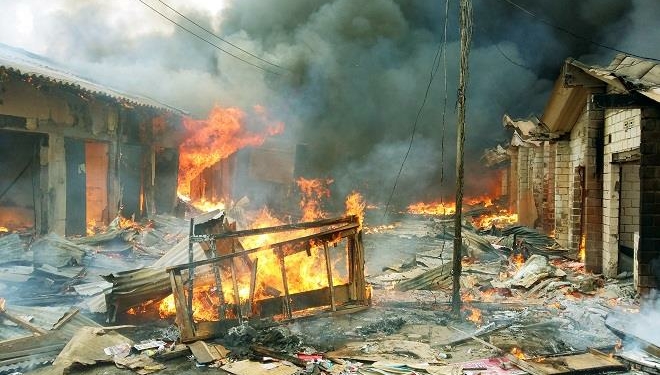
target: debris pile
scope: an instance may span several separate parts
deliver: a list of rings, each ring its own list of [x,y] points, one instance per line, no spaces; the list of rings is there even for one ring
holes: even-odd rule
[[[660,339],[646,328],[657,322],[657,301],[640,306],[629,273],[613,279],[585,272],[582,264],[571,259],[572,253],[558,246],[553,239],[520,225],[482,231],[467,224],[463,229],[461,291],[463,304],[459,318],[451,314],[451,261],[453,250],[453,223],[445,218],[424,219],[406,216],[401,221],[364,235],[365,263],[373,307],[356,312],[329,311],[302,319],[266,320],[247,319],[211,336],[182,343],[181,329],[173,324],[173,317],[161,318],[155,304],[172,291],[166,268],[189,262],[188,222],[162,216],[145,225],[101,232],[86,238],[62,238],[50,234],[31,243],[13,233],[0,237],[0,252],[9,247],[18,249],[2,260],[0,278],[7,300],[0,300],[0,373],[23,371],[46,364],[52,373],[84,372],[92,366],[112,366],[146,374],[167,369],[176,373],[199,371],[198,367],[217,368],[229,374],[466,374],[565,374],[589,371],[620,372],[632,368],[658,374]],[[97,321],[115,322],[130,305],[134,314],[122,317],[133,325],[103,327]],[[191,250],[196,262],[214,256],[197,242]],[[108,312],[94,320],[80,310],[105,311],[107,301]]]

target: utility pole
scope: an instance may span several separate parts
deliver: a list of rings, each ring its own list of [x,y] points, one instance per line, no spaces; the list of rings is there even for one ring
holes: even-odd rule
[[[460,0],[460,62],[457,107],[458,114],[457,129],[456,179],[455,208],[456,209],[454,225],[455,229],[452,264],[452,311],[454,315],[459,316],[461,306],[460,285],[462,249],[462,215],[464,168],[465,115],[466,92],[468,69],[468,60],[472,28],[472,15],[471,0]]]

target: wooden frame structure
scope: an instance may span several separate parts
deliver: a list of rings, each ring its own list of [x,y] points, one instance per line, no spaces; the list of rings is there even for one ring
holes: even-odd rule
[[[167,268],[173,293],[176,311],[176,322],[180,329],[182,342],[187,342],[221,335],[228,327],[246,322],[255,323],[276,320],[288,320],[315,314],[321,311],[353,311],[371,305],[364,276],[364,252],[360,225],[355,215],[340,218],[240,231],[226,231],[210,234],[195,234],[195,223],[191,220],[189,246],[191,250],[194,243],[204,243],[212,253],[212,258]],[[312,249],[322,252],[325,265],[319,265],[319,270],[327,275],[327,287],[295,293],[291,293],[287,273],[296,271],[286,270],[285,259],[289,256],[305,251],[310,258]],[[283,293],[267,298],[255,299],[255,289],[257,278],[258,256],[251,260],[248,255],[266,251],[272,252],[277,258],[282,279]],[[217,302],[212,305],[217,311],[218,321],[194,321],[193,294],[196,283],[201,277],[211,281]],[[240,246],[240,239],[272,233],[289,234],[289,239],[246,250]],[[339,285],[333,280],[332,253],[342,252],[342,242],[345,253],[339,254],[347,260],[347,282]],[[239,296],[240,285],[237,266],[246,264],[249,270],[249,297],[242,300]],[[223,291],[223,284],[231,288],[233,300],[226,302]]]

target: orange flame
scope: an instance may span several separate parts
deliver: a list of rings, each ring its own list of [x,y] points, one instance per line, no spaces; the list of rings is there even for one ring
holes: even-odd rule
[[[472,307],[470,307],[470,315],[466,318],[470,321],[480,326],[483,322],[482,314],[480,310],[476,308]]]
[[[585,262],[586,256],[586,235],[583,233],[581,236],[579,247],[578,256],[579,261],[583,263]]]
[[[364,215],[366,204],[363,197],[359,192],[353,191],[345,200],[346,211],[346,215],[353,215],[358,217],[359,229],[362,229]]]
[[[1,226],[0,227],[0,232],[9,232],[9,229],[7,227]]]
[[[187,138],[181,145],[179,149],[180,154],[179,161],[178,184],[177,191],[179,195],[188,196],[190,192],[190,182],[205,169],[226,158],[240,149],[249,146],[258,146],[264,143],[267,136],[271,136],[281,133],[285,127],[282,122],[268,123],[263,132],[251,132],[245,128],[246,116],[244,112],[237,108],[223,108],[216,105],[211,111],[207,120],[196,120],[189,118],[184,119],[183,124],[187,131]],[[256,107],[255,111],[264,120],[264,112],[262,107]]]
[[[447,215],[455,213],[456,209],[455,207],[455,203],[451,203],[435,202],[429,203],[419,202],[409,205],[407,208],[407,212],[411,214],[422,215]]]
[[[484,207],[489,207],[493,205],[492,198],[487,196],[478,196],[480,197],[475,197],[465,198],[465,203],[468,205],[474,206],[476,205],[483,204]]]
[[[474,218],[472,222],[475,227],[482,228],[489,228],[494,225],[501,228],[508,225],[518,223],[518,213],[510,213],[506,210],[502,210],[496,214],[484,215]]]
[[[308,179],[301,177],[296,181],[301,193],[300,207],[303,213],[301,221],[305,222],[318,220],[327,217],[327,213],[322,208],[322,199],[330,197],[329,185],[334,181],[331,179]]]
[[[518,253],[512,255],[509,260],[510,260],[510,264],[512,264],[516,269],[517,270],[521,269],[525,262],[524,256],[520,253]]]
[[[201,211],[206,212],[210,212],[216,210],[224,210],[226,206],[224,201],[209,201],[204,198],[196,201],[191,201],[190,204],[194,207]]]
[[[528,359],[528,358],[525,354],[520,348],[514,347],[513,347],[510,352],[512,354],[517,358],[523,360]]]
[[[289,293],[296,293],[328,287],[328,278],[326,273],[318,270],[325,270],[325,253],[322,243],[308,242],[309,250],[287,255],[284,259]],[[256,262],[256,282],[254,292],[254,301],[285,295],[278,254],[271,248],[247,255],[251,263]],[[198,277],[193,293],[193,318],[197,321],[215,321],[219,320],[218,306],[220,302],[219,294],[215,287],[213,278]],[[241,239],[241,244],[244,249],[253,249],[308,234],[311,230],[300,230],[286,233],[271,233],[252,236]],[[234,262],[237,271],[238,297],[240,303],[246,302],[250,296],[251,268],[238,258]],[[264,208],[257,215],[250,227],[254,229],[280,225],[284,223],[274,216],[268,209]],[[331,262],[334,285],[341,285],[346,283],[348,279],[347,265],[340,266],[345,259],[333,257],[331,252]],[[223,270],[221,277],[223,281],[222,296],[226,303],[234,304],[235,299],[230,270]],[[173,297],[171,296],[161,301],[158,308],[162,318],[176,314]],[[284,253],[287,253],[287,248],[283,247]]]

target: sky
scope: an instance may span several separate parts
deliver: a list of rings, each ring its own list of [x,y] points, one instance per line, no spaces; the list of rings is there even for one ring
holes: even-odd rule
[[[0,42],[48,57],[78,75],[121,90],[147,96],[204,118],[214,105],[247,109],[261,104],[273,118],[285,122],[287,143],[308,145],[311,177],[335,178],[334,188],[341,197],[354,189],[364,191],[372,201],[386,202],[410,141],[415,117],[420,113],[410,153],[393,198],[402,205],[412,201],[451,198],[453,189],[458,61],[458,0],[294,0],[262,1],[142,0],[250,65],[190,35],[137,0],[26,0],[18,1],[0,0]],[[488,193],[488,173],[478,160],[484,148],[506,143],[508,136],[500,124],[503,114],[519,117],[540,115],[565,58],[573,57],[588,63],[607,65],[619,50],[660,59],[659,0],[473,0],[474,23],[467,96],[466,185],[469,195]],[[166,8],[165,3],[230,42],[261,58],[257,59],[209,35]],[[429,90],[425,107],[419,111],[428,85]],[[534,16],[517,8],[512,2],[530,11]],[[597,47],[591,40],[612,48]],[[429,87],[430,71],[436,72]],[[447,43],[443,45],[445,25]]]

